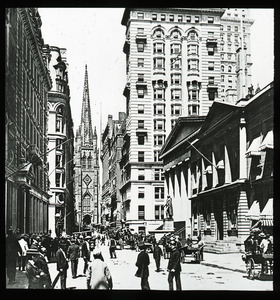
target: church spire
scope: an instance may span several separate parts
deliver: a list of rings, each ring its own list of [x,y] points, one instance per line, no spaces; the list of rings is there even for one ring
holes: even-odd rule
[[[93,134],[91,118],[91,114],[90,101],[89,95],[88,76],[87,65],[85,65],[85,73],[84,84],[83,97],[82,110],[81,117],[80,134],[82,137],[82,145],[92,145],[93,143]]]

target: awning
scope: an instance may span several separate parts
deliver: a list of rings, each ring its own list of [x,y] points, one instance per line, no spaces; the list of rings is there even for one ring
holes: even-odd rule
[[[261,220],[262,226],[273,226],[273,222],[274,224],[273,219],[269,220]]]
[[[217,165],[217,169],[224,169],[224,161],[222,160],[220,160]]]
[[[204,172],[204,174],[212,174],[212,166],[211,165],[207,166],[207,167]]]
[[[248,212],[245,216],[247,219],[255,220],[259,220],[260,218],[260,210],[259,203],[256,199],[252,204]]]
[[[271,131],[273,130],[269,131],[262,142],[259,147],[259,151],[263,151],[267,149],[267,148],[269,149],[273,149],[274,147],[273,131]]]
[[[265,220],[273,220],[273,198],[270,198],[267,202],[264,208],[260,214],[260,219]]]
[[[261,141],[261,136],[259,136],[254,139],[253,140],[250,145],[247,151],[246,150],[246,154],[247,158],[249,156],[257,156],[262,154],[260,153],[259,149]]]

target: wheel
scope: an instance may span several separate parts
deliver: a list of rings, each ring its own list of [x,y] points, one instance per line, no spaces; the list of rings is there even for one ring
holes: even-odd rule
[[[251,258],[247,260],[246,267],[248,276],[248,280],[249,279],[253,280],[254,278],[255,271],[254,260]]]

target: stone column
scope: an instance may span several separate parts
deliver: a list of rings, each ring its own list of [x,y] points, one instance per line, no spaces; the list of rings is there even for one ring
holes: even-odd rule
[[[240,190],[239,195],[239,201],[237,211],[237,221],[238,237],[241,241],[245,240],[249,234],[250,230],[250,220],[246,219],[245,216],[245,215],[248,211],[248,201],[246,191],[242,190]]]
[[[247,139],[246,126],[246,122],[244,117],[242,117],[240,118],[239,137],[239,178],[242,179],[246,179],[247,177],[247,161],[245,153],[246,153],[246,143]]]
[[[225,183],[231,183],[232,181],[231,169],[230,164],[227,148],[226,144],[225,147],[225,159],[224,163],[225,167]]]
[[[213,165],[214,165],[212,169],[213,169],[212,178],[212,183],[213,189],[218,183],[218,174],[217,170],[215,166],[216,166],[216,162],[214,152],[212,152],[212,161]]]

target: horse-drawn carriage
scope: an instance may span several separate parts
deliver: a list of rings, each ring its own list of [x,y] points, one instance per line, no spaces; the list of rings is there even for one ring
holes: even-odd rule
[[[195,244],[196,245],[188,245],[181,248],[181,254],[182,252],[181,261],[182,263],[190,261],[192,261],[200,263],[201,259],[201,251],[203,251],[203,247],[205,246],[199,247],[199,246]]]

